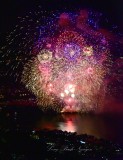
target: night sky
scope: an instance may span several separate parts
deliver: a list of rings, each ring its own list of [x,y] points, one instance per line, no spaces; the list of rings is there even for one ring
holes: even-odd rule
[[[10,33],[18,23],[18,17],[25,17],[30,11],[32,12],[36,10],[36,9],[39,5],[43,7],[41,8],[44,10],[51,10],[56,11],[54,10],[64,11],[66,7],[67,11],[75,9],[77,10],[87,8],[85,9],[90,9],[98,12],[103,14],[104,20],[101,20],[105,23],[101,26],[102,28],[104,27],[105,28],[105,24],[106,19],[108,20],[107,23],[110,27],[105,29],[109,29],[107,30],[109,31],[114,26],[118,28],[116,34],[119,32],[122,32],[123,34],[123,0],[112,0],[114,1],[108,0],[62,0],[42,0],[38,1],[34,0],[2,0],[0,6],[0,42],[1,40],[0,46],[2,46],[7,43],[5,41],[6,35]],[[115,48],[117,49],[118,48],[117,52],[114,51],[115,55],[114,53],[115,60],[116,59],[122,56],[122,53],[120,49],[116,46]]]
[[[57,9],[61,10],[65,8],[65,7],[69,9],[80,8],[90,8],[103,13],[106,14],[111,24],[113,23],[114,24],[118,25],[121,29],[122,31],[123,21],[123,0],[115,0],[111,1],[107,0],[67,0],[42,0],[38,1],[34,0],[2,0],[0,6],[0,23],[1,21],[0,27],[0,31],[1,33],[5,33],[7,31],[12,29],[12,27],[14,27],[17,22],[17,18],[18,16],[22,16],[31,11],[37,6],[40,5],[45,9],[43,10],[52,10]]]

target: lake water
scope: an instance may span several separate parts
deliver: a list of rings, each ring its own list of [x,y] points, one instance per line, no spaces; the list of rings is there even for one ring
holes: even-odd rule
[[[104,138],[110,140],[114,141],[112,142],[117,142],[123,144],[123,120],[122,115],[96,115],[88,114],[84,115],[78,114],[59,114],[61,115],[49,116],[45,116],[47,115],[42,116],[36,121],[35,126],[38,130],[46,128],[47,129],[53,130],[54,129],[58,129],[64,131],[73,132],[77,132],[77,134],[87,134],[95,136],[99,138]]]
[[[8,111],[3,115],[0,124],[5,128],[11,127],[13,128],[18,127],[24,129],[26,128],[33,129],[37,130],[46,129],[52,130],[57,129],[64,131],[73,132],[77,132],[77,134],[85,134],[92,135],[98,138],[103,138],[117,142],[121,144],[123,144],[123,114],[108,114],[89,114],[69,113],[55,114],[46,114],[39,113],[39,109],[38,111],[34,109],[30,109],[30,107],[25,108],[21,107],[24,109],[11,109]]]

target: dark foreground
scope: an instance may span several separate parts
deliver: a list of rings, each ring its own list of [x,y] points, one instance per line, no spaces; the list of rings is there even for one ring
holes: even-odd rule
[[[0,125],[1,129],[0,136],[0,160],[70,160],[68,159],[75,160],[79,159],[86,160],[123,160],[123,154],[122,131],[122,127],[117,127],[122,125],[122,118],[115,116],[113,119],[109,117],[111,116],[91,115],[67,114],[57,115],[51,112],[49,113],[43,113],[34,107],[2,107],[0,111]],[[118,141],[113,140],[113,138],[108,138],[112,136],[111,135],[115,136]],[[105,125],[103,124],[107,124],[107,128]],[[104,136],[102,135],[110,135],[108,136]],[[99,134],[96,133],[99,131]]]
[[[76,135],[76,133],[72,133],[60,131],[59,130],[49,131],[48,130],[36,131],[26,130],[12,129],[10,130],[2,130],[1,135],[0,141],[1,145],[0,154],[0,159],[3,160],[55,160],[53,159],[60,160],[73,159],[98,160],[102,159],[105,160],[112,160],[116,159],[118,160],[123,159],[123,150],[120,146],[113,143],[109,141],[107,141],[103,139],[98,139],[92,136],[86,135],[87,134],[80,135]]]

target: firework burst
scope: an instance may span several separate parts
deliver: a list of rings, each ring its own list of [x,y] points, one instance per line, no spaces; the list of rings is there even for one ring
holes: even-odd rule
[[[38,105],[44,110],[51,108],[57,112],[74,111],[79,111],[86,112],[95,110],[99,110],[103,104],[104,99],[106,91],[106,85],[104,85],[105,76],[108,72],[109,54],[108,43],[104,36],[100,33],[91,28],[88,23],[88,11],[82,10],[79,14],[73,13],[52,14],[53,16],[49,18],[45,17],[46,13],[36,12],[32,15],[27,16],[21,20],[21,27],[17,26],[18,33],[14,39],[12,41],[12,36],[15,36],[14,32],[11,35],[11,41],[9,45],[14,45],[15,41],[19,40],[18,45],[16,42],[17,53],[16,58],[20,58],[23,54],[23,62],[18,60],[18,65],[22,64],[23,68],[21,78],[21,82],[25,84],[26,88],[30,90],[37,97]]]

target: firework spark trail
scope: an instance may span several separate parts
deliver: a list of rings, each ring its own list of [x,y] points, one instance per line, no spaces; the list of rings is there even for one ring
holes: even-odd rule
[[[34,15],[32,13],[24,18],[21,19],[21,25],[16,26],[16,29],[10,35],[9,40],[9,46],[15,48],[16,55],[16,59],[18,59],[16,66],[23,66],[21,80],[25,85],[27,89],[28,89],[36,95],[38,101],[38,105],[43,109],[46,110],[50,108],[58,112],[63,111],[80,111],[84,112],[96,110],[100,108],[103,104],[104,97],[106,92],[106,85],[104,85],[104,80],[106,75],[108,71],[109,55],[108,43],[105,38],[101,33],[95,31],[87,24],[88,16],[88,12],[84,10],[77,14],[73,13],[51,14],[54,15],[49,18],[45,17],[46,13],[39,12],[35,12]],[[22,55],[24,57],[23,61],[20,60]],[[12,67],[13,71],[17,68]],[[6,56],[10,54],[8,52]]]

